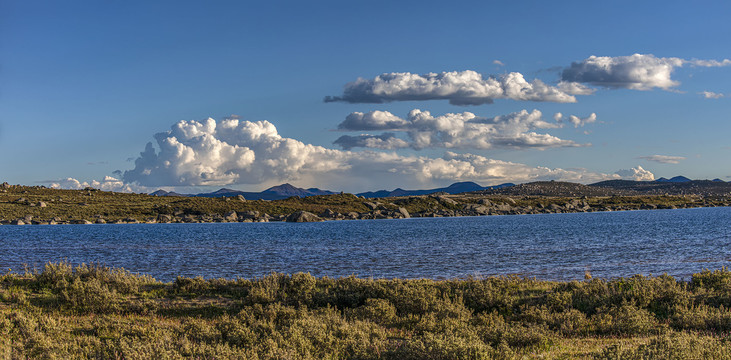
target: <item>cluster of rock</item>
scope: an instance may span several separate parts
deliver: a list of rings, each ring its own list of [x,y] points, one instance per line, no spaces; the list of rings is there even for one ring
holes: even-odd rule
[[[156,216],[140,219],[132,218],[116,219],[110,222],[98,214],[92,220],[84,219],[66,220],[56,217],[49,219],[37,219],[30,215],[12,220],[0,220],[1,225],[85,224],[97,224],[114,223],[118,224],[151,223],[200,223],[223,222],[266,222],[275,221],[298,222],[315,222],[329,220],[390,219],[401,219],[413,217],[443,217],[561,213],[579,212],[612,211],[652,209],[667,209],[695,207],[729,206],[730,198],[714,199],[703,198],[676,206],[663,204],[650,204],[646,203],[617,205],[610,202],[595,202],[590,205],[587,197],[568,200],[531,201],[529,206],[521,200],[522,205],[510,197],[503,197],[498,199],[454,197],[439,195],[395,199],[394,203],[383,203],[363,200],[362,205],[368,211],[341,213],[327,209],[318,214],[306,211],[297,211],[291,214],[271,215],[254,210],[237,212],[232,210],[224,214],[197,214],[167,207]],[[44,207],[48,205],[42,201],[31,202],[23,197],[12,202],[31,206]],[[416,207],[424,210],[409,212],[405,206],[413,206],[415,200],[422,201],[422,207]]]

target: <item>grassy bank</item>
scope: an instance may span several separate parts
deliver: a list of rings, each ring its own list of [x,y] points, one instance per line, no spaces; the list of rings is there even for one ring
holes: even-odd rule
[[[9,224],[21,221],[25,224],[141,222],[222,222],[245,221],[282,221],[287,215],[300,211],[307,211],[319,215],[327,220],[356,219],[380,219],[404,217],[402,209],[412,217],[427,216],[461,216],[606,211],[646,209],[663,209],[717,206],[730,206],[731,198],[722,196],[712,197],[696,195],[611,196],[599,197],[557,197],[528,195],[518,196],[471,194],[440,196],[423,196],[364,199],[351,194],[313,196],[304,198],[292,197],[287,199],[271,201],[241,201],[234,198],[160,197],[141,194],[106,192],[93,189],[83,190],[63,190],[34,186],[9,185],[0,189],[0,224]]]
[[[731,273],[725,269],[694,274],[690,281],[678,281],[669,276],[624,278],[609,280],[595,279],[579,282],[550,282],[511,277],[441,281],[423,280],[378,280],[354,278],[316,278],[306,274],[274,274],[259,279],[215,280],[180,278],[170,284],[100,266],[75,267],[63,263],[46,265],[42,272],[10,273],[0,277],[0,358],[94,358],[143,359],[147,358],[342,359],[399,359],[626,358],[731,359]]]

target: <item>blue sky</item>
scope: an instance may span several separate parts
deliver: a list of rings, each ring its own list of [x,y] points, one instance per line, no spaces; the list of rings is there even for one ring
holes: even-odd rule
[[[379,2],[283,2],[1,1],[0,6],[0,153],[0,174],[3,182],[74,187],[85,182],[109,189],[211,189],[223,186],[256,191],[282,182],[356,192],[383,188],[443,186],[455,181],[475,181],[484,185],[550,179],[589,182],[619,177],[643,179],[676,176],[730,180],[731,72],[729,47],[731,3],[723,2],[558,2]],[[495,79],[504,91],[512,83],[507,76],[517,73],[534,89],[538,80],[549,90],[515,94],[468,92]],[[324,102],[325,96],[346,97],[345,90],[360,77],[367,88],[346,101]],[[349,115],[363,113],[358,126],[341,126]],[[367,102],[383,85],[391,91],[377,96],[379,103]],[[569,115],[588,120],[593,112],[595,121],[571,123]],[[384,126],[384,111],[400,126]],[[559,87],[562,80],[581,91]],[[465,98],[479,105],[456,104]],[[153,152],[141,155],[150,141]],[[443,84],[425,91],[423,84]],[[423,118],[408,116],[416,108]]]

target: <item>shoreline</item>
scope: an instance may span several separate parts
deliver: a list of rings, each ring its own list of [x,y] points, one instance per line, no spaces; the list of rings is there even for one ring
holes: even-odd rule
[[[347,215],[334,213],[330,216],[323,214],[318,215],[304,211],[299,211],[286,216],[272,217],[267,214],[238,214],[232,211],[227,214],[229,219],[222,219],[204,215],[174,218],[159,217],[151,218],[141,221],[136,219],[125,219],[113,221],[107,221],[102,218],[92,219],[79,219],[63,220],[59,218],[47,220],[40,220],[26,217],[12,220],[0,220],[0,225],[12,225],[16,226],[31,225],[81,225],[130,224],[181,224],[204,223],[243,223],[266,222],[313,222],[363,220],[394,220],[414,218],[506,216],[513,215],[540,215],[578,213],[597,213],[627,211],[662,210],[690,209],[701,208],[730,207],[731,204],[708,204],[693,206],[665,206],[653,204],[644,207],[638,206],[634,208],[625,206],[611,207],[600,209],[551,209],[547,208],[537,209],[512,208],[494,211],[489,209],[487,214],[468,208],[464,211],[447,209],[416,213],[409,213],[406,209],[392,210],[386,209]],[[290,220],[291,215],[299,216],[300,219]],[[237,216],[236,220],[230,219],[231,216]]]

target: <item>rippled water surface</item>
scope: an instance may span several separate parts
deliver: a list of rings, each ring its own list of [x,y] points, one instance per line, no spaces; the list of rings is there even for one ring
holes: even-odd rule
[[[148,274],[165,281],[173,280],[177,275],[232,278],[261,276],[274,272],[309,272],[317,276],[349,276],[388,278],[449,278],[511,274],[515,273],[550,280],[583,279],[585,270],[589,270],[593,276],[605,278],[638,274],[668,274],[684,278],[705,268],[716,269],[731,263],[731,208],[694,209],[538,215],[343,221],[318,223],[139,224],[121,225],[0,226],[0,271],[22,269],[24,264],[41,268],[45,262],[65,259],[71,263],[96,262]]]

